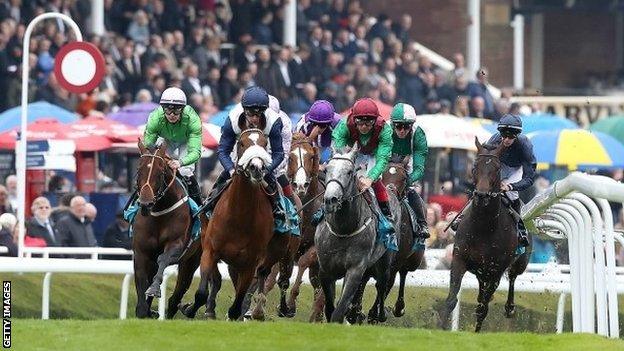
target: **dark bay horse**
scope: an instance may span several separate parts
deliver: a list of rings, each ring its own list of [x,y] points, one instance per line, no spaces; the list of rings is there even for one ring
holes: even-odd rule
[[[315,300],[312,313],[310,317],[310,322],[321,321],[324,304],[324,297],[318,276],[319,269],[316,248],[314,244],[314,239],[316,228],[311,222],[313,216],[322,205],[322,199],[320,195],[324,190],[323,186],[319,179],[319,165],[320,155],[319,148],[312,143],[303,133],[295,133],[293,137],[287,174],[303,204],[308,204],[301,213],[301,241],[295,257],[297,259],[298,273],[294,283],[287,304],[293,315],[296,310],[296,301],[302,282],[303,273],[309,268],[310,281],[314,289]]]
[[[167,163],[170,159],[166,154],[166,144],[164,143],[155,151],[149,151],[140,140],[138,144],[141,155],[138,167],[137,185],[138,189],[138,199],[141,209],[137,214],[134,222],[133,239],[135,282],[137,297],[136,316],[140,318],[157,317],[157,313],[150,310],[153,297],[160,297],[160,288],[163,278],[163,273],[166,267],[177,262],[190,233],[191,217],[187,199],[183,185],[176,178],[175,172],[168,167]]]
[[[356,145],[351,151],[345,154],[335,154],[328,163],[326,169],[326,190],[324,196],[325,219],[317,226],[315,240],[320,268],[319,275],[325,299],[325,314],[328,321],[341,323],[360,286],[371,277],[375,277],[377,294],[374,306],[369,312],[369,321],[386,321],[384,304],[390,272],[390,266],[394,253],[386,248],[384,244],[377,241],[376,219],[362,192],[358,192],[356,158],[358,149]],[[335,288],[335,281],[344,277],[344,284],[342,294],[337,306],[334,308]],[[392,212],[398,217],[398,200],[389,193]]]
[[[410,215],[405,203],[401,201],[401,221],[397,230],[399,245],[399,249],[392,263],[390,285],[389,283],[388,292],[392,289],[397,272],[400,274],[400,282],[397,300],[393,312],[394,316],[399,317],[404,315],[405,304],[404,299],[406,277],[408,272],[415,271],[420,265],[424,256],[424,250],[413,251],[414,239],[412,225],[410,219]],[[388,190],[394,193],[399,199],[403,199],[406,194],[408,174],[405,163],[398,163],[392,162],[388,164],[387,170],[383,175],[382,181],[387,185]]]
[[[257,288],[258,292],[256,307],[252,313],[253,319],[263,319],[266,299],[264,292],[265,280],[272,267],[286,252],[289,239],[287,235],[274,235],[274,223],[271,205],[262,183],[271,160],[267,150],[267,139],[260,129],[248,129],[243,131],[237,144],[238,163],[230,185],[223,193],[214,209],[212,218],[202,230],[201,244],[202,250],[200,265],[201,279],[194,302],[180,307],[181,312],[190,318],[194,317],[198,309],[207,301],[206,317],[214,319],[217,294],[221,286],[221,275],[216,264],[221,260],[228,264],[232,281],[237,295],[228,311],[228,319],[235,320],[241,318],[244,299],[256,273],[258,280]]]
[[[518,244],[516,223],[502,199],[503,195],[500,191],[501,179],[500,172],[501,162],[499,157],[504,149],[503,144],[494,149],[484,146],[475,138],[475,144],[478,152],[473,170],[473,178],[475,183],[472,204],[466,211],[456,233],[450,276],[450,290],[440,317],[442,326],[447,328],[450,314],[457,304],[457,295],[460,288],[462,279],[467,270],[477,277],[479,284],[478,303],[476,309],[477,318],[475,332],[481,331],[483,321],[488,313],[488,305],[505,271],[508,270],[509,286],[508,297],[505,307],[505,314],[508,318],[514,315],[514,283],[517,276],[523,273],[526,268],[530,251],[528,246],[524,254],[516,255]]]

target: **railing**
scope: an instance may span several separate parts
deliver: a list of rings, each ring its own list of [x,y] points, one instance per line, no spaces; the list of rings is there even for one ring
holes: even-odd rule
[[[558,240],[567,240],[569,245],[570,279],[572,302],[573,331],[595,333],[614,338],[619,338],[619,320],[617,295],[619,289],[615,264],[615,240],[622,240],[621,234],[614,234],[612,213],[608,201],[624,202],[624,185],[610,178],[599,176],[592,176],[576,172],[563,179],[556,182],[525,205],[522,210],[522,216],[528,228]]]
[[[132,256],[134,251],[121,248],[86,247],[46,247],[42,248],[30,247],[25,247],[23,250],[24,255],[29,258],[34,254],[38,255],[42,255],[43,258],[49,258],[50,254],[55,255],[90,255],[92,260],[97,260],[99,255],[124,256]]]

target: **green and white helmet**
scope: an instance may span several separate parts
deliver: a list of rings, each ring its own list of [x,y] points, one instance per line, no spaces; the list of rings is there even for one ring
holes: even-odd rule
[[[410,105],[405,103],[397,103],[393,108],[390,116],[392,123],[414,123],[416,120],[416,112],[414,108]]]

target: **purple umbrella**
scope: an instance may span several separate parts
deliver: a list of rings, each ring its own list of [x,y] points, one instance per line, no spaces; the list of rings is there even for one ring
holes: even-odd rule
[[[146,103],[137,103],[126,106],[122,108],[118,111],[114,113],[109,114],[107,117],[118,122],[137,127],[146,124],[149,114],[159,105],[151,102]]]

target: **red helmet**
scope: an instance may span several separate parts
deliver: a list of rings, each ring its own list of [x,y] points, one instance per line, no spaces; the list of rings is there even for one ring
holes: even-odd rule
[[[354,118],[375,118],[379,117],[379,111],[377,106],[373,99],[369,98],[363,98],[356,101],[351,111],[351,115]]]

